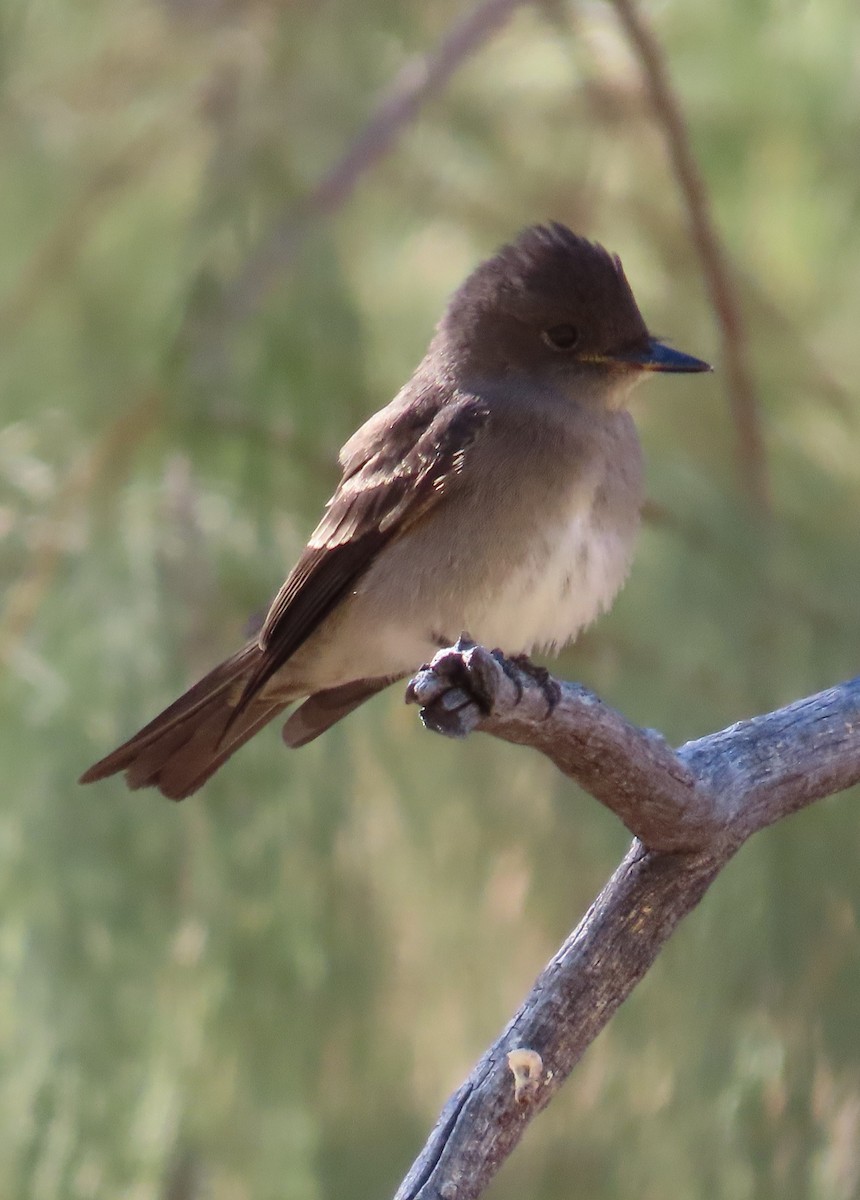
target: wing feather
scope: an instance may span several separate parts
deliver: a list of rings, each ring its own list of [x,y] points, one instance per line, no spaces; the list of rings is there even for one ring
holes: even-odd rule
[[[445,401],[437,394],[429,393],[418,406],[391,407],[388,421],[379,413],[348,443],[343,456],[344,475],[306,548],[272,604],[258,639],[264,655],[247,683],[233,716],[237,718],[251,699],[292,656],[364,574],[384,547],[432,510],[449,493],[468,456],[468,451],[489,418],[487,406],[471,395]]]

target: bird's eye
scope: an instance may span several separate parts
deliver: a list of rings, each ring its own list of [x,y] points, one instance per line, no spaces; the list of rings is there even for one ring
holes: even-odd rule
[[[541,336],[544,343],[554,350],[561,351],[569,351],[576,347],[579,341],[579,331],[575,326],[568,324],[559,324],[543,331]]]

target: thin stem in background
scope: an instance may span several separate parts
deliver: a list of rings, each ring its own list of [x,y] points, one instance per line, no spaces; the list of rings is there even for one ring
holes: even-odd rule
[[[679,101],[674,92],[660,45],[633,0],[611,0],[640,65],[655,118],[663,131],[672,167],[686,207],[692,234],[714,311],[720,327],[730,406],[736,431],[738,461],[742,484],[749,501],[759,513],[766,514],[770,505],[766,454],[759,410],[749,362],[748,337],[739,299],[728,260],[712,216],[709,195],[694,156],[687,127]]]
[[[380,98],[370,118],[342,156],[316,186],[297,211],[291,207],[273,225],[224,294],[221,314],[229,320],[241,320],[256,310],[274,284],[279,274],[289,266],[310,224],[338,210],[352,194],[360,179],[394,148],[395,143],[427,101],[441,93],[455,72],[496,34],[517,9],[531,0],[482,0],[446,32],[435,49],[406,63]]]

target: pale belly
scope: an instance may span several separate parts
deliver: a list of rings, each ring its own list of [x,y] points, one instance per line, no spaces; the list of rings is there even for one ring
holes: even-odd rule
[[[530,557],[509,575],[504,585],[473,614],[467,629],[477,641],[490,647],[499,647],[509,653],[530,653],[535,650],[556,650],[571,640],[609,606],[626,578],[631,560],[634,529],[610,530],[595,524],[592,512],[579,510],[571,514],[566,522],[548,533],[535,547]]]
[[[433,588],[418,589],[423,599],[405,605],[404,598],[374,587],[355,597],[334,622],[303,646],[289,666],[289,683],[299,692],[334,686],[353,679],[410,673],[465,631],[487,648],[499,648],[509,655],[561,648],[610,605],[628,573],[635,530],[633,520],[611,530],[580,505],[563,521],[532,541],[527,555],[508,567],[501,581],[484,578],[476,589],[445,589],[445,597],[427,595]]]
[[[628,418],[594,458],[594,468],[568,488],[566,504],[558,505],[559,482],[554,456],[547,457],[544,492],[536,499],[555,519],[544,527],[535,522],[534,506],[522,506],[522,485],[496,489],[496,507],[491,521],[484,516],[484,500],[454,514],[444,508],[384,551],[349,598],[299,650],[283,673],[282,686],[298,695],[358,679],[408,674],[465,630],[481,644],[513,654],[561,648],[608,608],[628,574],[639,517],[641,473],[635,432]],[[619,472],[619,461],[627,464],[626,472]],[[611,466],[613,487],[607,496]],[[532,476],[530,487],[544,482]]]

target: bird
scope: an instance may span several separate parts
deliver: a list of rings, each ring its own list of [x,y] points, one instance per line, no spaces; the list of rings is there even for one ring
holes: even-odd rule
[[[708,372],[710,366],[650,335],[618,257],[556,221],[528,227],[473,270],[450,298],[422,361],[395,399],[369,418],[344,444],[339,457],[342,476],[303,552],[277,594],[258,633],[128,740],[88,769],[79,782],[90,783],[124,771],[129,788],[154,787],[175,801],[195,793],[250,737],[297,702],[282,728],[283,740],[292,749],[307,744],[380,690],[409,675],[466,629],[477,642],[516,655],[558,651],[609,606],[629,573],[643,500],[643,456],[628,402],[635,385],[648,374]]]

